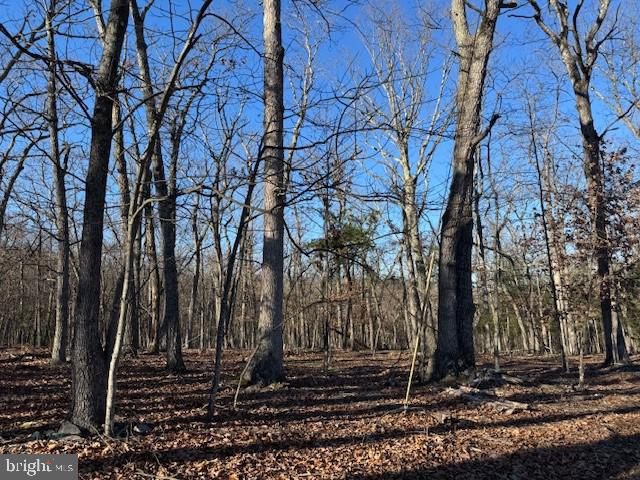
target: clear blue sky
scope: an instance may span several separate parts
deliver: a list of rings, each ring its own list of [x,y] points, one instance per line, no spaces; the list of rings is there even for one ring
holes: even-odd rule
[[[485,116],[490,116],[495,110],[503,115],[493,134],[500,148],[492,149],[495,178],[513,188],[514,194],[527,196],[527,188],[519,185],[533,173],[518,133],[525,125],[522,109],[523,90],[536,88],[541,94],[541,103],[549,104],[553,97],[554,71],[560,75],[562,91],[561,95],[562,131],[568,152],[579,146],[572,95],[556,50],[531,19],[515,18],[511,11],[500,17],[487,89]],[[300,21],[294,17],[300,13],[310,27],[312,39],[321,39],[321,44],[315,67],[317,91],[312,99],[317,102],[311,112],[314,119],[332,119],[346,110],[344,98],[372,67],[360,33],[354,27],[354,23],[367,33],[370,4],[387,6],[389,2],[355,2],[344,0],[327,1],[322,16],[308,7],[295,7],[291,1],[283,1],[283,28],[286,53],[287,73],[300,74],[303,57],[301,48]],[[257,51],[261,51],[261,5],[257,0],[235,1],[215,1],[212,9],[244,32],[245,37],[237,54],[243,63],[236,69],[236,86],[249,89],[251,99],[245,109],[246,130],[260,131],[261,122],[261,64]],[[171,30],[182,31],[188,27],[188,3],[181,1],[156,0],[148,18],[150,52],[155,61],[171,62],[171,52],[177,50],[165,33]],[[367,144],[374,136],[370,133],[346,138],[341,155],[353,150],[356,141],[366,160],[354,171],[352,192],[368,194],[371,186],[382,189],[385,173],[380,160]],[[430,172],[428,203],[433,209],[424,218],[436,226],[440,203],[448,190],[447,178],[451,156],[451,141],[444,141],[437,150]],[[453,48],[448,17],[449,1],[435,0],[430,7],[441,28],[434,33],[434,41],[440,45],[438,64]],[[100,53],[99,46],[84,39],[58,40],[59,56],[95,64]],[[0,20],[12,31],[29,11],[37,24],[41,16],[29,2],[0,1]],[[82,170],[86,165],[88,130],[86,122],[69,130],[66,135],[77,145],[77,166]],[[77,35],[96,34],[90,9],[75,8],[75,18],[85,20],[70,30]],[[407,30],[416,28],[416,7],[414,1],[398,1],[399,10],[406,20]],[[594,95],[596,126],[601,129],[608,125],[612,116]],[[306,125],[300,145],[326,137],[326,132]],[[307,237],[319,236],[322,232],[318,215],[307,215]],[[322,147],[299,153],[296,164],[308,168],[310,155],[322,155]],[[427,80],[427,90],[437,91],[440,74],[435,68]],[[296,103],[288,82],[285,103],[290,109]],[[611,136],[627,142],[629,137],[622,128]],[[189,144],[193,154],[203,154],[196,139]],[[91,107],[91,91],[81,89],[85,102]],[[389,212],[392,220],[399,225],[398,210],[392,207]],[[529,15],[530,7],[524,6],[514,11],[518,15]],[[455,68],[447,91],[451,94],[455,85]],[[73,181],[78,194],[75,201],[83,200],[78,181]],[[110,197],[113,202],[117,197],[117,189],[112,182]],[[412,144],[413,155],[421,139],[418,135]],[[423,119],[430,117],[430,105],[425,105]],[[306,203],[311,209],[320,207],[317,202]],[[289,130],[295,120],[294,116],[286,122]],[[371,92],[371,96],[380,101],[380,93]],[[129,62],[134,62],[133,53],[128,51]],[[524,208],[532,208],[531,202],[523,202]],[[598,76],[594,85],[604,86]],[[398,153],[387,143],[390,154]],[[428,233],[429,227],[426,221],[422,229]],[[191,2],[195,10],[201,2]],[[182,243],[186,246],[190,241],[187,236]],[[128,42],[132,45],[133,38],[130,33]],[[325,20],[330,26],[328,37]],[[330,100],[335,95],[343,100]],[[371,177],[379,177],[372,185]]]

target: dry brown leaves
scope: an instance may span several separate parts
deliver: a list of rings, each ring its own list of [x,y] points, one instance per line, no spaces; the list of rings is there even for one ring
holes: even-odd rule
[[[516,378],[527,378],[526,384],[507,384],[490,392],[498,401],[532,405],[531,410],[501,410],[492,402],[470,402],[449,394],[443,386],[416,386],[411,410],[402,411],[408,360],[405,354],[398,363],[398,352],[378,353],[374,360],[369,353],[339,353],[328,373],[323,372],[321,354],[292,355],[287,359],[288,383],[271,388],[241,392],[238,411],[231,408],[235,380],[242,366],[243,352],[232,352],[224,359],[228,368],[215,422],[205,421],[205,406],[213,355],[190,352],[186,355],[189,372],[181,377],[165,374],[161,357],[144,356],[123,361],[119,389],[119,419],[152,424],[152,433],[115,439],[95,438],[72,441],[31,440],[34,432],[55,428],[63,419],[69,403],[69,366],[49,367],[45,352],[29,355],[13,350],[0,353],[0,452],[79,453],[82,478],[163,479],[219,478],[240,479],[271,478],[373,479],[377,478],[536,479],[569,479],[640,478],[640,374],[636,371],[588,370],[586,390],[574,390],[577,374],[561,375],[552,360],[532,357],[514,359],[504,363],[504,369]],[[598,359],[588,359],[594,367]]]

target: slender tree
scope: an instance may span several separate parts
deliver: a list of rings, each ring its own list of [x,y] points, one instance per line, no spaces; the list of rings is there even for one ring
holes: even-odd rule
[[[600,38],[596,38],[602,29],[610,7],[610,0],[599,0],[596,17],[587,32],[582,37],[578,24],[584,0],[580,0],[571,13],[568,5],[557,0],[549,0],[549,4],[555,12],[559,28],[556,32],[544,21],[541,8],[536,0],[528,0],[534,11],[534,20],[556,47],[565,66],[574,94],[575,104],[579,119],[583,150],[583,166],[587,184],[588,199],[592,222],[593,250],[597,268],[601,314],[605,344],[605,364],[628,361],[621,323],[617,324],[617,331],[613,331],[611,287],[611,248],[609,242],[607,228],[607,210],[601,153],[602,134],[598,132],[595,125],[590,94],[592,77],[601,46],[614,34],[615,24],[609,27]]]
[[[48,70],[48,83],[47,87],[48,99],[47,117],[48,122],[50,150],[49,154],[54,172],[56,203],[56,218],[58,242],[57,250],[56,285],[55,329],[51,354],[51,364],[60,363],[66,361],[68,329],[69,301],[69,278],[70,274],[69,251],[70,245],[67,200],[65,180],[69,154],[68,148],[63,158],[59,145],[59,130],[57,88],[56,75],[57,63],[53,22],[56,10],[56,0],[51,0],[46,16],[47,40],[49,61]]]

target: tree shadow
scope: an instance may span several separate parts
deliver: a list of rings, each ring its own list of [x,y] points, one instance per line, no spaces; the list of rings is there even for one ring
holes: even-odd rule
[[[598,480],[618,478],[636,479],[640,478],[640,434],[629,436],[617,436],[596,442],[558,447],[533,448],[498,457],[490,456],[452,464],[419,467],[378,474],[360,474],[349,476],[352,480],[449,479],[463,480],[470,479],[549,480]]]
[[[236,455],[247,455],[267,452],[271,453],[295,449],[297,450],[331,448],[346,446],[364,445],[385,440],[402,438],[415,433],[398,428],[372,434],[365,434],[336,436],[325,438],[289,438],[281,440],[255,442],[247,444],[203,445],[199,448],[180,447],[140,452],[133,452],[91,461],[88,465],[80,466],[80,473],[89,473],[122,466],[126,464],[144,462],[152,458],[161,463],[179,463],[227,458]]]

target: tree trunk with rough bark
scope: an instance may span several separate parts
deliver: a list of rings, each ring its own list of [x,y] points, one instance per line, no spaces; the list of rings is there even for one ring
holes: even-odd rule
[[[620,324],[614,332],[612,321],[611,277],[610,266],[611,249],[607,231],[607,212],[601,154],[601,136],[595,128],[590,95],[592,73],[602,44],[613,35],[615,29],[611,28],[601,39],[596,40],[596,36],[604,24],[610,5],[610,0],[600,0],[596,18],[582,37],[577,27],[582,3],[578,4],[571,15],[568,6],[557,0],[550,0],[550,5],[556,13],[559,30],[555,31],[544,21],[542,11],[536,0],[528,0],[534,11],[534,18],[540,28],[550,39],[557,48],[568,74],[574,94],[576,109],[579,119],[583,150],[583,167],[587,183],[587,193],[592,225],[593,251],[596,263],[601,315],[605,345],[605,364],[629,361]],[[622,338],[622,342],[618,343],[617,338]]]
[[[54,173],[56,201],[56,226],[58,236],[56,274],[55,328],[51,354],[51,363],[56,364],[66,362],[68,335],[69,303],[70,290],[69,281],[70,274],[69,251],[70,247],[69,232],[69,223],[65,180],[68,149],[63,162],[59,146],[59,131],[57,105],[57,95],[55,41],[53,25],[52,24],[56,2],[52,0],[46,21],[49,59],[48,98],[48,119],[50,143],[50,156]]]
[[[117,74],[129,13],[127,0],[113,0],[110,9],[102,55],[95,80],[96,95],[91,126],[91,142],[86,183],[82,236],[79,258],[78,292],[76,301],[72,366],[72,396],[71,421],[83,429],[94,429],[103,423],[105,413],[106,367],[104,352],[101,345],[99,327],[99,315],[103,228],[106,187],[112,135],[112,108],[117,86]]]
[[[199,232],[198,225],[198,218],[199,202],[197,199],[193,211],[191,224],[194,241],[195,255],[194,259],[195,265],[195,269],[191,287],[191,292],[188,315],[188,319],[185,336],[185,348],[191,348],[193,340],[193,331],[195,320],[197,316],[198,287],[200,280],[201,257],[202,237]]]
[[[264,181],[263,256],[261,274],[261,298],[259,318],[259,346],[248,369],[245,379],[248,383],[270,384],[284,379],[283,354],[283,325],[284,203],[285,196],[284,185],[283,118],[284,111],[283,98],[283,69],[284,49],[282,43],[280,15],[281,11],[281,0],[264,0],[263,36],[264,40],[264,131],[262,156],[264,160]]]
[[[466,369],[475,367],[475,357],[473,339],[473,321],[475,309],[472,296],[471,259],[473,240],[472,198],[473,190],[474,157],[476,148],[488,131],[480,132],[480,113],[482,105],[484,85],[489,57],[493,48],[493,39],[501,2],[497,0],[487,0],[479,25],[474,33],[470,33],[464,0],[452,0],[452,15],[459,57],[459,68],[456,101],[456,123],[453,159],[453,175],[450,191],[442,221],[438,286],[438,330],[434,377],[441,378],[450,374],[457,375]],[[488,128],[498,119],[494,115]]]
[[[164,316],[163,323],[166,334],[166,368],[173,372],[180,372],[186,369],[182,358],[180,325],[178,275],[175,254],[176,229],[175,224],[176,205],[175,192],[170,189],[165,174],[160,133],[154,126],[158,116],[145,39],[143,19],[138,9],[135,0],[131,0],[132,10],[132,17],[134,21],[138,61],[142,82],[142,90],[146,100],[145,105],[148,132],[156,137],[152,140],[154,148],[152,156],[152,171],[156,192],[159,198],[158,207],[160,220],[163,283],[164,291]]]
[[[149,312],[149,334],[150,336],[147,348],[147,353],[157,354],[159,351],[161,335],[160,310],[160,300],[159,296],[160,286],[160,280],[155,239],[155,223],[153,215],[153,207],[151,204],[146,207],[145,217],[145,245],[149,266],[148,296]],[[149,193],[144,194],[148,197]]]

